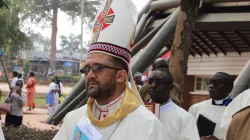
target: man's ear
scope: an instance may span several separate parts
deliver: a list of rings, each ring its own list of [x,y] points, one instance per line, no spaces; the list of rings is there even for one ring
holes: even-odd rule
[[[118,71],[116,76],[116,80],[118,83],[126,81],[127,76],[128,74],[126,70],[121,70],[119,71]]]
[[[173,90],[174,86],[174,84],[171,84],[170,87],[170,91]]]

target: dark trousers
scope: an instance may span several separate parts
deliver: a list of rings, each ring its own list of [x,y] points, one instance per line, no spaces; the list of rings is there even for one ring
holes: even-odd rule
[[[22,124],[23,116],[16,116],[9,113],[6,114],[5,122],[5,126],[20,126]]]

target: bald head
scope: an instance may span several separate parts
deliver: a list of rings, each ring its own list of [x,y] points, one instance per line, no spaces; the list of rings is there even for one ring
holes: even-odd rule
[[[159,59],[156,59],[152,66],[152,68],[153,70],[159,68],[164,68],[168,69],[169,67],[168,63],[166,62],[168,61],[162,58],[157,58]]]

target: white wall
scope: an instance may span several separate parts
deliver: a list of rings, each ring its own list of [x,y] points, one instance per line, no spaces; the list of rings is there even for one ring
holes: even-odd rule
[[[225,57],[222,53],[217,54],[217,56],[213,55],[215,54],[210,54],[210,56],[204,55],[203,54],[202,58],[198,55],[195,56],[195,59],[194,57],[190,55],[188,63],[188,75],[212,75],[216,73],[217,72],[225,72],[230,74],[231,75],[238,75],[248,61],[250,57],[250,52],[245,52],[240,55],[236,53],[232,52],[227,54]]]

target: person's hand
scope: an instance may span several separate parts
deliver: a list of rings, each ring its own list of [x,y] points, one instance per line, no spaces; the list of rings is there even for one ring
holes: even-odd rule
[[[22,90],[21,89],[17,91],[15,92],[20,96],[21,96]]]
[[[207,136],[204,136],[199,139],[201,140],[220,140],[216,137],[211,135]]]

